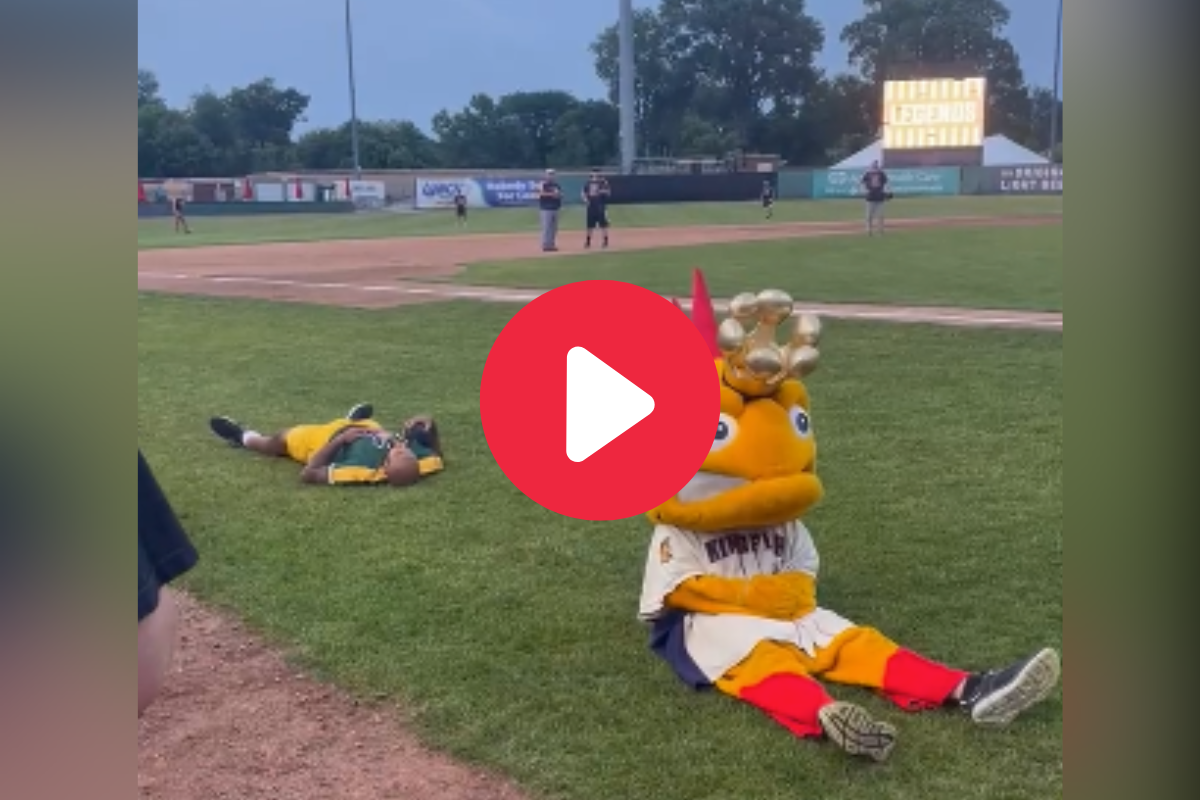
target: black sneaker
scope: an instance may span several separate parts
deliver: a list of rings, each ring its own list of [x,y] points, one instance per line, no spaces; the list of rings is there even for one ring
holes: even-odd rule
[[[224,440],[232,446],[238,448],[244,447],[243,440],[244,434],[244,430],[242,426],[231,418],[225,417],[215,417],[210,420],[210,427],[214,434]]]
[[[347,413],[346,418],[351,421],[359,422],[372,419],[374,415],[374,410],[373,405],[366,403],[361,403],[352,407]]]
[[[1058,653],[1049,648],[1026,660],[1007,668],[975,675],[969,678],[960,705],[971,714],[973,720],[980,725],[997,726],[1007,725],[1028,709],[1046,700],[1058,685],[1061,675],[1061,661]]]
[[[893,725],[875,720],[864,708],[847,703],[832,703],[819,711],[819,719],[826,737],[849,755],[866,757],[880,763],[887,761],[896,745],[897,731]]]

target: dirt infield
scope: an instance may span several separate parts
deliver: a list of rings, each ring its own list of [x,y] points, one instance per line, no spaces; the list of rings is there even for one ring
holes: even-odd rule
[[[522,793],[506,781],[466,767],[422,747],[404,725],[398,709],[371,709],[288,668],[282,657],[246,634],[237,624],[184,598],[184,632],[178,664],[163,698],[138,725],[138,788],[142,800],[521,800]],[[234,297],[378,309],[448,299],[525,303],[540,293],[446,283],[467,263],[556,256],[538,253],[535,234],[285,244],[146,251],[138,253],[138,291]],[[612,250],[624,251],[745,241],[857,234],[861,227],[849,224],[783,224],[772,225],[622,230]],[[958,309],[809,305],[825,316],[885,321],[1063,330],[1062,315]],[[896,221],[894,228],[1031,226],[1062,223],[1060,216],[1020,218],[963,218]]]
[[[534,235],[507,234],[198,248],[141,251],[138,255],[138,291],[248,298],[375,309],[450,299],[526,303],[540,293],[457,285],[446,282],[470,262],[533,258],[556,258],[570,253],[541,254]],[[764,225],[629,229],[614,237],[614,252],[726,243],[859,234],[861,226],[851,223],[786,223]],[[1044,328],[1062,328],[1062,315],[949,309],[851,307],[826,305],[817,310],[827,316],[941,324]],[[1062,224],[1058,216],[962,217],[893,221],[892,228],[1005,227]]]
[[[142,800],[423,800],[522,800],[522,794],[506,781],[456,763],[421,746],[403,727],[396,709],[370,709],[289,669],[281,657],[243,632],[237,623],[204,609],[183,596],[183,636],[175,670],[160,701],[138,725],[138,788]]]

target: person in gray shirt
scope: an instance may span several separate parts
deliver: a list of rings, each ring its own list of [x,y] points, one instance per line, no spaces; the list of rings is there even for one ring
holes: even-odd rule
[[[559,216],[563,201],[561,185],[557,182],[555,171],[551,169],[546,171],[545,179],[542,183],[539,196],[539,203],[543,252],[558,252],[557,240]]]
[[[885,204],[892,196],[889,187],[889,179],[877,160],[862,177],[862,185],[864,189],[867,207],[867,232],[869,236],[873,236],[877,230],[881,236],[885,231]]]

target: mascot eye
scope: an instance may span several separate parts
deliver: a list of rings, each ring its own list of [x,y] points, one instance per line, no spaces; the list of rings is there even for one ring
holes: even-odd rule
[[[790,420],[794,430],[802,439],[808,439],[812,434],[812,421],[808,412],[803,408],[796,406],[791,409],[789,413]]]
[[[719,420],[716,433],[711,451],[713,453],[718,452],[726,447],[735,439],[737,431],[737,423],[734,418],[726,414],[722,414]]]

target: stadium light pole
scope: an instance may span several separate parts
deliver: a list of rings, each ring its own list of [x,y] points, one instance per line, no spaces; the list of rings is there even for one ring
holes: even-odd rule
[[[621,165],[623,174],[632,174],[637,152],[635,110],[635,85],[634,18],[632,0],[620,0],[618,29],[619,47],[619,107],[621,144]]]
[[[1053,88],[1054,102],[1051,113],[1050,155],[1052,159],[1059,140],[1059,110],[1062,92],[1061,90],[1063,44],[1063,10],[1064,0],[1059,0],[1056,45],[1054,65],[1054,81]]]
[[[345,30],[351,118],[351,140],[353,167],[355,178],[361,180],[361,168],[358,125],[357,98],[352,26],[351,0],[345,0],[344,4],[345,14]]]

